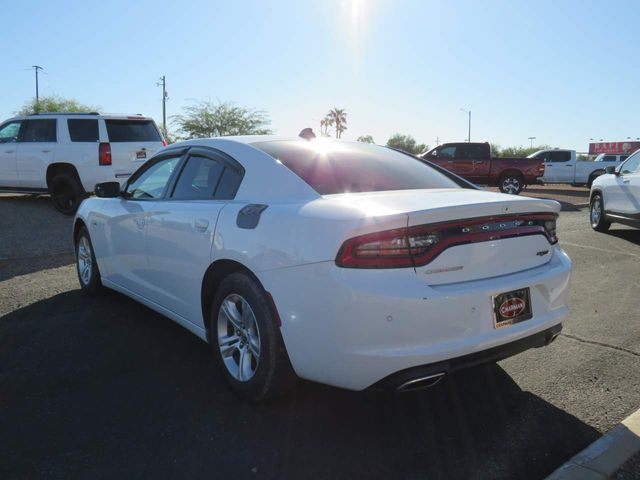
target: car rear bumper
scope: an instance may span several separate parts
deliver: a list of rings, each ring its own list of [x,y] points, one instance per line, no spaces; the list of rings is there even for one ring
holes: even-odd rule
[[[430,287],[411,268],[401,269],[367,270],[338,268],[332,261],[296,267],[259,272],[258,277],[273,297],[282,321],[281,331],[294,371],[303,378],[353,390],[365,389],[398,372],[417,367],[445,362],[456,364],[452,359],[473,355],[528,338],[559,327],[561,320],[568,313],[567,300],[572,262],[560,247],[554,247],[551,259],[545,265],[512,274],[486,279]],[[497,330],[494,326],[492,296],[524,287],[530,287],[534,318]]]
[[[425,379],[430,380],[435,384],[435,380],[459,370],[491,362],[496,362],[518,354],[532,348],[539,348],[548,345],[555,340],[562,330],[562,324],[557,324],[538,333],[504,344],[484,350],[443,361],[411,368],[394,373],[377,382],[369,388],[373,389],[398,390],[405,391],[414,389],[420,385],[418,381]]]

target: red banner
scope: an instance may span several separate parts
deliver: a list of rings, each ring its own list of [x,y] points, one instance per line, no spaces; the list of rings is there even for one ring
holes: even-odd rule
[[[611,154],[631,154],[640,148],[640,141],[627,141],[623,142],[607,142],[589,143],[589,154],[598,154],[602,153]]]

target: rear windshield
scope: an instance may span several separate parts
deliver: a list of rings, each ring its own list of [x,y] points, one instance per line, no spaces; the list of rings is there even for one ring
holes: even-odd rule
[[[302,179],[321,195],[357,192],[367,192],[399,190],[445,188],[460,188],[459,184],[434,168],[412,157],[394,150],[376,146],[318,141],[292,140],[282,141],[259,142],[253,145],[281,162]]]
[[[149,120],[105,120],[109,139],[110,142],[161,142],[162,140],[158,131],[153,122]]]

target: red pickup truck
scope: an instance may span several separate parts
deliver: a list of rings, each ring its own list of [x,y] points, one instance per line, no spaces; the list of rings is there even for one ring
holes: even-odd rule
[[[493,158],[491,154],[491,148],[489,143],[445,143],[420,156],[424,159],[434,163],[474,183],[483,185],[498,186],[502,193],[519,194],[525,185],[537,183],[537,179],[544,175],[544,161],[532,158],[498,157]]]

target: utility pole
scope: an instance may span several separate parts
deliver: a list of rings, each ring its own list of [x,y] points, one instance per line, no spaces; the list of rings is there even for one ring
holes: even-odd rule
[[[40,108],[39,107],[39,85],[38,72],[39,70],[43,70],[43,67],[37,65],[33,65],[32,68],[34,68],[35,72],[35,76],[36,96],[36,100],[35,109],[36,113],[39,113]]]
[[[167,133],[166,122],[166,102],[168,99],[168,95],[166,89],[166,77],[164,74],[157,83],[157,86],[162,86],[162,100],[163,130],[163,134],[165,137]]]
[[[436,146],[439,146],[439,136],[437,136],[436,139]]]
[[[527,138],[530,140],[530,148],[532,148],[533,140],[537,138],[535,136],[531,136]]]
[[[471,112],[472,111],[461,108],[460,107],[460,111],[464,112],[468,114],[468,138],[467,142],[470,143],[471,135]]]

